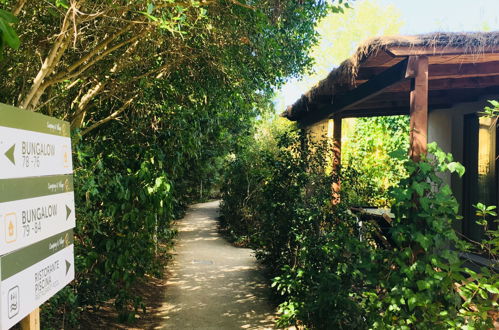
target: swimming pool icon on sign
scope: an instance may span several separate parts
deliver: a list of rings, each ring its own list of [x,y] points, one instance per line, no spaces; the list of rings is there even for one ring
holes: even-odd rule
[[[19,292],[19,288],[20,287],[16,286],[9,290],[7,298],[8,298],[7,307],[8,305],[8,318],[10,319],[17,315],[19,312],[20,307],[19,302],[20,304],[19,297],[20,297]]]

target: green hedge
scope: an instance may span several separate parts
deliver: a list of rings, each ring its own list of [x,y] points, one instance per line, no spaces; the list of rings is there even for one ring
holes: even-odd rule
[[[253,148],[236,156],[228,165],[228,177],[223,188],[222,223],[238,235],[246,235],[257,252],[257,256],[269,269],[273,277],[273,285],[282,296],[279,324],[283,326],[291,324],[320,329],[462,329],[484,329],[491,326],[490,312],[498,307],[491,297],[498,292],[498,275],[484,268],[479,276],[464,266],[453,246],[460,249],[468,248],[455,234],[451,224],[459,219],[457,202],[437,174],[443,171],[463,173],[464,169],[434,145],[429,146],[433,157],[417,164],[405,159],[402,164],[409,175],[391,190],[390,197],[395,218],[391,229],[392,249],[382,249],[375,241],[375,229],[365,224],[361,226],[357,218],[350,210],[348,198],[343,198],[339,205],[332,205],[330,188],[332,182],[338,178],[327,170],[329,165],[328,144],[313,145],[296,131],[289,131],[275,137],[279,141],[277,148]],[[351,188],[343,184],[343,191]],[[349,175],[345,168],[342,175]]]

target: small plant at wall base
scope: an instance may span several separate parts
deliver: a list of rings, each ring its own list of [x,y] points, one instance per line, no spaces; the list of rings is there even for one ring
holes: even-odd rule
[[[375,328],[411,329],[412,328],[425,329],[429,328],[436,329],[487,328],[493,326],[487,312],[492,306],[487,302],[476,296],[463,296],[461,287],[468,281],[478,288],[482,285],[482,278],[473,277],[475,273],[463,266],[463,262],[459,257],[458,250],[466,249],[466,243],[459,239],[452,227],[452,223],[460,219],[458,212],[458,205],[449,188],[437,174],[446,171],[463,175],[464,167],[452,159],[452,155],[444,153],[433,143],[427,147],[432,157],[423,157],[422,161],[417,163],[410,161],[405,162],[409,177],[401,181],[400,185],[392,190],[393,203],[392,210],[395,216],[391,233],[396,246],[393,250],[379,255],[388,260],[384,274],[379,277],[379,287],[382,293],[371,297],[372,306],[377,306],[370,314]]]
[[[456,289],[466,301],[467,305],[474,310],[477,310],[477,306],[472,301],[480,300],[480,312],[487,313],[491,320],[496,320],[495,327],[499,326],[499,311],[498,307],[499,291],[499,275],[497,271],[499,267],[499,230],[495,224],[495,230],[490,229],[490,223],[499,223],[499,219],[497,219],[496,206],[488,206],[481,203],[474,205],[478,219],[476,222],[484,228],[484,237],[482,241],[475,244],[472,251],[477,252],[488,259],[490,263],[490,267],[486,267],[482,266],[477,273],[469,271],[469,276],[466,280],[463,285],[457,285]]]
[[[497,119],[499,116],[499,102],[495,100],[489,100],[490,106],[486,106],[484,109],[483,114],[490,117],[495,118]]]
[[[488,219],[497,217],[496,206],[487,206],[482,203],[477,203],[474,207],[476,211],[476,215],[478,218],[477,223],[483,227],[485,236],[484,240],[479,244],[480,250],[491,260],[493,264],[499,265],[499,233],[498,229],[494,230],[490,230],[489,222],[499,223],[499,219],[494,219],[492,222]],[[499,226],[495,225],[496,229]]]

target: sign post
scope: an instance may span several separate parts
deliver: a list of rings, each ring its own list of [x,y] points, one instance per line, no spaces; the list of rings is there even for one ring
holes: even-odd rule
[[[8,329],[21,321],[21,329],[40,329],[39,306],[51,297],[74,279],[74,258],[73,229],[75,225],[75,211],[73,185],[73,171],[69,123],[43,115],[0,104],[0,330]]]
[[[27,316],[20,322],[21,328],[23,330],[40,330],[40,309],[38,306],[36,309]]]

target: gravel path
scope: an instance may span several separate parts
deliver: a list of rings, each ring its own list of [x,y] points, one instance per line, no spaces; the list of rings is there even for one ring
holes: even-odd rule
[[[176,247],[176,254],[166,289],[166,307],[162,316],[164,320],[162,329],[272,329],[274,321],[274,311],[267,300],[268,294],[268,289],[252,254],[252,250],[233,247],[220,236],[217,231],[218,201],[193,205],[189,210],[185,218],[180,221],[178,227],[179,235]]]

